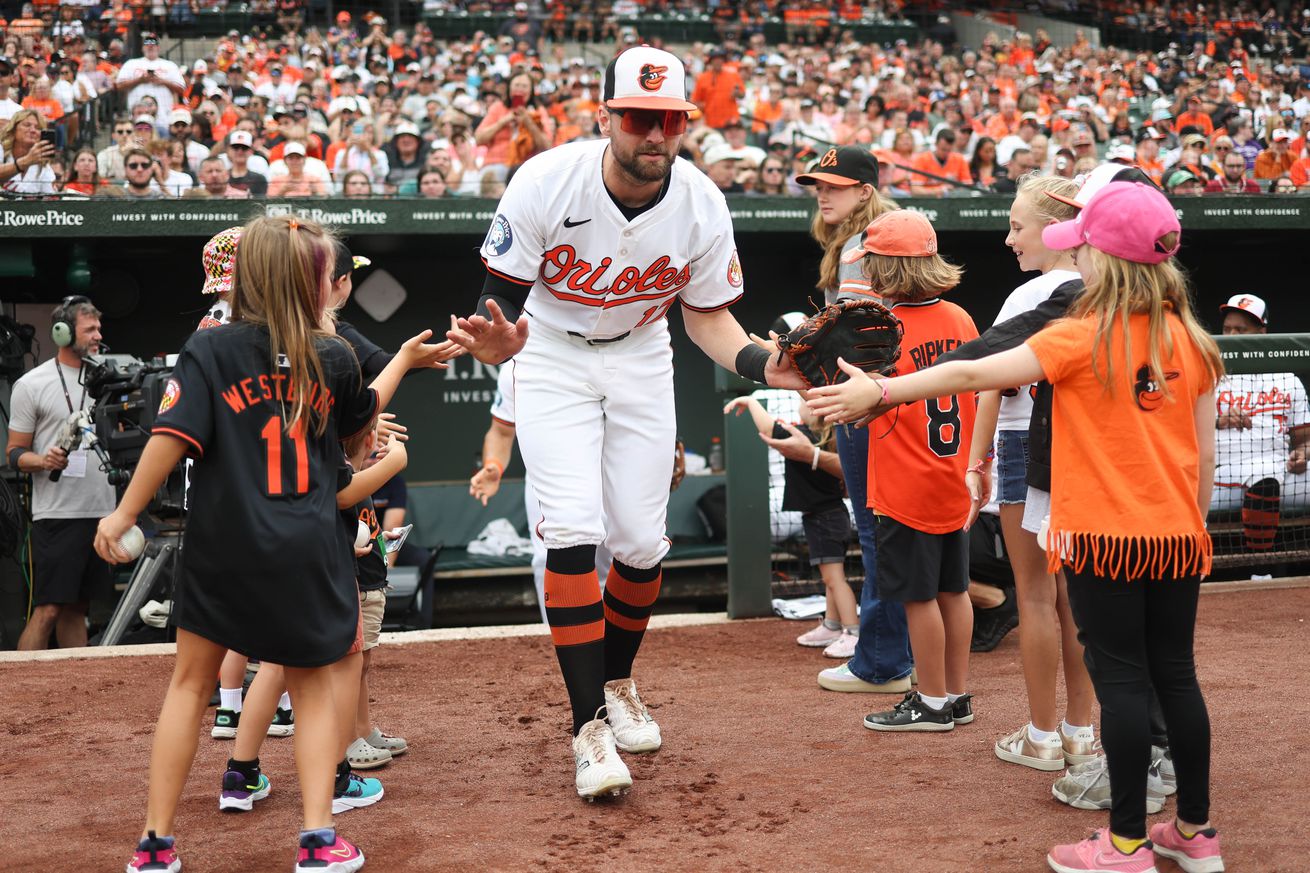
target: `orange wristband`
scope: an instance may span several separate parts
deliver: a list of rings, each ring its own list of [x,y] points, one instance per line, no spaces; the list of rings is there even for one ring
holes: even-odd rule
[[[483,465],[484,469],[489,467],[493,467],[496,469],[498,477],[503,476],[504,469],[500,462],[494,459],[487,459]]]

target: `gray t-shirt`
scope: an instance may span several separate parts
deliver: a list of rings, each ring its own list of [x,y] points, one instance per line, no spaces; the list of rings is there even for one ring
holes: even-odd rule
[[[862,260],[852,264],[839,263],[838,272],[838,287],[825,289],[825,304],[831,304],[842,298],[871,295],[870,282],[864,274]],[[861,247],[861,234],[854,234],[843,246],[841,254],[844,258],[847,253]]]
[[[33,434],[32,451],[42,454],[55,443],[70,413],[70,399],[73,409],[90,409],[93,403],[79,382],[80,369],[56,364],[57,358],[44,362],[21,377],[13,386],[10,428],[14,431]],[[85,448],[70,454],[70,465],[58,482],[51,482],[47,471],[33,472],[33,520],[83,518],[99,518],[112,512],[116,504],[116,495],[94,452]],[[55,366],[61,367],[68,394],[67,399]],[[84,466],[84,476],[76,476],[78,468]],[[73,456],[84,455],[84,460]]]

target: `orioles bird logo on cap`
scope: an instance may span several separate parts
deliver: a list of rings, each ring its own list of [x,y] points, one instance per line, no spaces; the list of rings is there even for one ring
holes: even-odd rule
[[[666,80],[667,66],[659,66],[652,64],[644,64],[639,70],[639,84],[642,89],[652,92],[658,91]]]
[[[830,148],[823,156],[820,160],[818,166],[821,168],[832,167],[837,165],[837,148]]]

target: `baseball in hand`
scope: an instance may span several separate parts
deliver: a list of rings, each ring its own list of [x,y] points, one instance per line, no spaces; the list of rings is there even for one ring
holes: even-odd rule
[[[122,535],[119,541],[119,547],[133,559],[138,558],[142,553],[145,546],[145,538],[143,533],[139,526],[134,525]]]
[[[358,522],[357,535],[354,544],[355,549],[362,549],[367,545],[370,539],[370,527],[362,521]]]

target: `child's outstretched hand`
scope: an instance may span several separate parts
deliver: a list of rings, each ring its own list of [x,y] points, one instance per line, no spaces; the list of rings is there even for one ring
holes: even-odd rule
[[[734,412],[738,416],[749,409],[751,398],[748,396],[740,396],[734,398],[727,403],[723,410],[724,416]]]
[[[449,341],[433,344],[426,341],[433,336],[433,331],[429,329],[407,340],[396,355],[403,358],[409,369],[422,368],[447,369],[448,365],[444,362],[463,353],[457,345]]]
[[[407,428],[396,421],[396,417],[394,413],[385,412],[378,415],[377,439],[379,445],[385,445],[394,439],[403,442],[408,440]]]
[[[366,556],[372,552],[374,543],[371,539],[364,547],[354,547],[354,554],[356,558]]]
[[[839,365],[849,378],[845,381],[837,384],[817,387],[809,390],[806,395],[808,404],[813,413],[823,420],[834,423],[860,422],[876,410],[883,397],[883,390],[867,373],[839,358]]]

